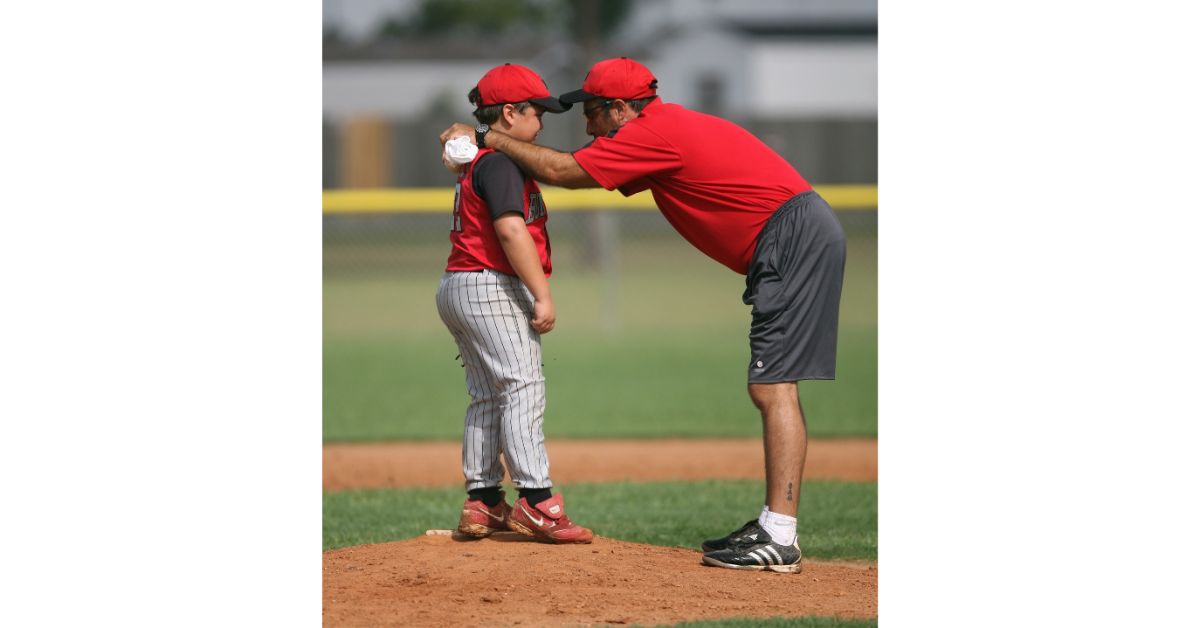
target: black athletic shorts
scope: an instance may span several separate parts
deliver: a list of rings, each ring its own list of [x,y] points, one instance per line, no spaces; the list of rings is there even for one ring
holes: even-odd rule
[[[772,383],[834,378],[835,372],[838,318],[846,251],[845,234],[831,207],[813,190],[791,198],[771,216],[757,239],[757,246],[748,271],[743,302],[753,307],[750,334],[751,359],[748,370],[748,383]]]

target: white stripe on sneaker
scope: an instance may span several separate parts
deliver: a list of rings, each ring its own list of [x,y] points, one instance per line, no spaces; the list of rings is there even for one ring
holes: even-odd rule
[[[765,565],[763,557],[760,557],[757,550],[755,551],[749,552],[749,556],[755,559],[757,563],[761,566]]]
[[[773,556],[775,560],[774,564],[778,564],[782,565],[784,562],[780,554],[770,546],[768,545],[764,547],[764,550],[768,552]]]
[[[760,565],[764,565],[773,564],[771,556],[767,554],[762,548],[752,551],[751,555],[755,557],[758,561]]]

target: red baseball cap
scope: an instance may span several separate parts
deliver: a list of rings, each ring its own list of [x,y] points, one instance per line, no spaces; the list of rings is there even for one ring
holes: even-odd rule
[[[558,98],[565,104],[586,101],[595,98],[619,98],[625,100],[632,100],[655,96],[658,84],[657,80],[645,66],[634,60],[624,57],[602,60],[593,65],[585,78],[582,89],[567,93]]]
[[[479,92],[479,100],[472,103],[477,107],[482,107],[501,104],[513,104],[528,101],[538,104],[555,113],[561,113],[571,106],[564,105],[551,95],[545,82],[535,71],[523,66],[509,63],[490,69],[477,84]]]

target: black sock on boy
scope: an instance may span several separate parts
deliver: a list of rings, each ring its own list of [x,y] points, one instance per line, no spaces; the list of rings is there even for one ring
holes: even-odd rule
[[[536,489],[518,489],[519,493],[519,497],[525,498],[529,505],[534,506],[548,499],[553,495],[549,488],[538,488]]]
[[[487,507],[491,508],[496,506],[503,499],[501,493],[500,487],[486,487],[478,489],[473,489],[468,491],[469,499],[482,501]]]

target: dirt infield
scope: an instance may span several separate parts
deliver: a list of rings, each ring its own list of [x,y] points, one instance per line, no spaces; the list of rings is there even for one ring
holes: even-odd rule
[[[651,625],[727,617],[780,617],[825,616],[872,618],[877,616],[877,570],[874,563],[805,561],[799,574],[728,570],[702,566],[699,551],[646,545],[599,537],[590,545],[556,546],[533,542],[512,532],[480,540],[463,541],[440,535],[326,551],[323,555],[323,623],[327,626],[514,626]],[[547,442],[555,482],[583,482],[763,478],[761,439],[707,440],[553,441]],[[329,444],[324,447],[323,487],[327,490],[376,487],[444,486],[462,482],[458,443]],[[811,440],[805,479],[877,480],[875,440]]]
[[[589,440],[549,440],[547,446],[553,480],[558,483],[718,479],[761,479],[763,475],[762,438],[745,439]],[[397,442],[393,443],[329,444],[324,446],[323,485],[325,490],[452,485],[462,483],[461,444],[457,442]],[[872,439],[810,440],[804,479],[835,479],[851,481],[877,481],[877,443]]]
[[[872,563],[805,562],[800,574],[737,571],[702,566],[698,551],[642,545],[598,537],[591,545],[553,546],[528,541],[510,532],[495,538],[466,542],[453,540],[448,536],[427,536],[401,542],[345,548],[324,553],[323,617],[326,626],[570,626],[604,624],[665,624],[724,617],[832,616],[869,619],[877,615],[877,570]]]

